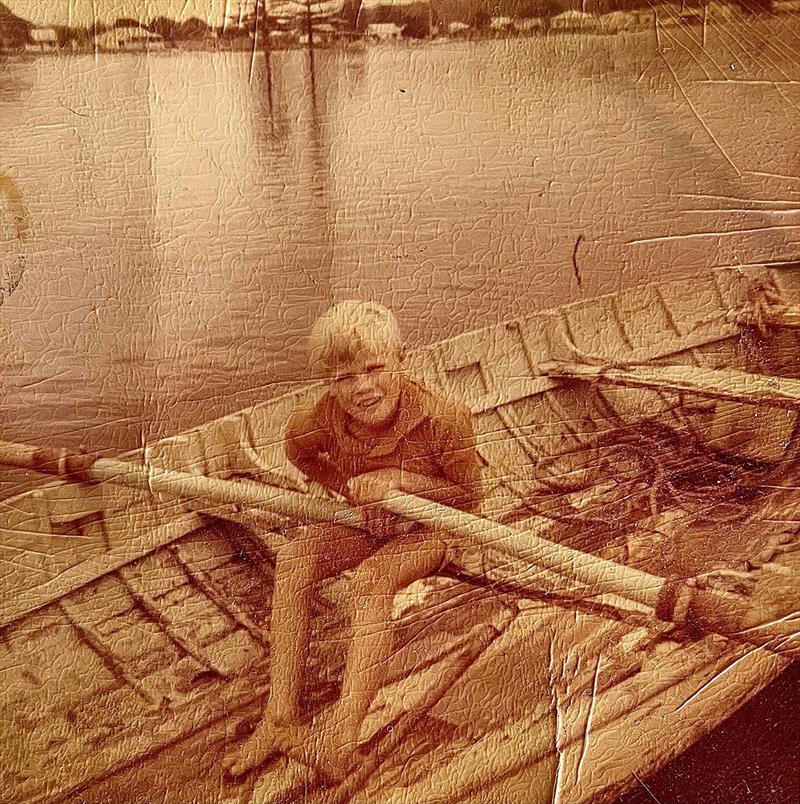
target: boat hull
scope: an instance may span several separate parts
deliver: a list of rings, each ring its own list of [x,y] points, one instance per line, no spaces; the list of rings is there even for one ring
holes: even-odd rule
[[[800,340],[793,316],[800,305],[800,277],[792,267],[720,272],[699,278],[690,291],[680,285],[652,285],[468,333],[412,354],[409,371],[472,408],[487,487],[486,517],[537,532],[555,542],[676,580],[726,570],[743,573],[752,607],[768,619],[797,608],[793,581],[800,501],[792,490],[800,403],[790,381],[800,376]],[[236,786],[226,783],[214,763],[255,718],[269,685],[269,603],[275,550],[297,534],[297,523],[273,514],[193,504],[104,482],[93,487],[53,483],[0,503],[0,654],[3,743],[13,747],[0,779],[14,802],[135,800],[138,790],[154,799],[183,773],[169,764],[182,747],[208,774],[189,773],[180,795],[260,802],[290,783],[274,769]],[[348,801],[468,800],[551,801],[554,794],[574,804],[608,801],[694,743],[773,679],[788,662],[774,653],[661,623],[647,608],[614,598],[569,594],[570,582],[562,577],[564,594],[514,595],[500,583],[474,588],[450,577],[412,588],[398,603],[397,656],[389,682],[367,719],[363,777],[346,789]],[[322,390],[311,386],[149,446],[127,459],[147,465],[224,478],[246,475],[321,496],[284,458],[283,426],[297,403]],[[315,648],[307,703],[309,715],[335,698],[343,666],[347,611],[346,577],[321,591],[315,610]],[[730,391],[742,374],[776,378],[764,397]],[[452,682],[429,702],[423,694],[444,672]],[[395,746],[381,731],[388,722],[408,732]],[[675,740],[662,739],[665,717]]]

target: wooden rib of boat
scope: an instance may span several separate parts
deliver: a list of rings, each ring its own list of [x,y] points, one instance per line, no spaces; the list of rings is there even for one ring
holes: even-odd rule
[[[800,453],[800,264],[715,271],[684,283],[655,284],[537,313],[420,349],[410,357],[410,372],[472,407],[488,491],[485,515],[495,521],[534,529],[548,539],[659,575],[728,589],[770,618],[791,617],[797,608]],[[89,486],[57,481],[0,503],[0,743],[5,745],[0,787],[11,802],[284,802],[297,792],[292,766],[280,763],[235,785],[222,779],[218,759],[254,722],[269,684],[269,611],[274,552],[301,524],[273,513],[220,506],[203,511],[167,496],[106,483]],[[363,725],[359,770],[340,787],[317,797],[327,801],[538,801],[601,802],[610,800],[693,744],[776,677],[790,660],[776,652],[662,622],[646,607],[597,595],[576,600],[571,592],[522,596],[498,584],[478,585],[443,576],[413,586],[396,601],[395,651],[389,678]],[[320,496],[283,457],[282,428],[294,406],[321,387],[310,385],[127,455],[131,462],[222,478],[251,476]],[[347,578],[320,589],[315,609],[312,665],[305,703],[309,717],[335,698],[343,667]]]

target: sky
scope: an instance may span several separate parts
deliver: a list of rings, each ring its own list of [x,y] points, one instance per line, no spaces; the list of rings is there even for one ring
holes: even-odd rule
[[[250,6],[253,0],[2,0],[14,13],[37,24],[84,26],[89,25],[96,19],[99,23],[111,23],[119,17],[129,17],[146,21],[162,15],[170,17],[179,21],[196,16],[216,26],[223,24],[225,16],[237,16],[241,5]]]

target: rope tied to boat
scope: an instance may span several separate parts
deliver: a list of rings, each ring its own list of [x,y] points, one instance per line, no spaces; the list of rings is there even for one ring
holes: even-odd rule
[[[732,318],[739,328],[755,327],[758,331],[762,338],[767,338],[769,331],[769,327],[775,317],[786,310],[788,306],[781,292],[772,278],[764,276],[748,277],[744,292],[742,305],[732,311]]]

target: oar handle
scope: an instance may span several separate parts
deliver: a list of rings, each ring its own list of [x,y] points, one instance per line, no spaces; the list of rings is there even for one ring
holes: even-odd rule
[[[451,533],[470,541],[479,549],[486,552],[498,567],[507,566],[510,581],[529,586],[540,580],[540,569],[545,569],[589,587],[589,594],[614,594],[656,609],[664,579],[542,538],[529,530],[520,530],[410,494],[392,491],[384,501],[384,506],[392,512],[437,530]]]

